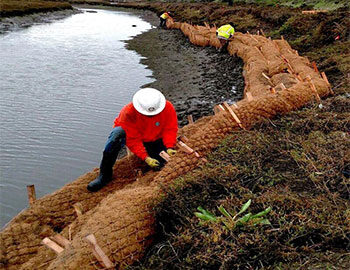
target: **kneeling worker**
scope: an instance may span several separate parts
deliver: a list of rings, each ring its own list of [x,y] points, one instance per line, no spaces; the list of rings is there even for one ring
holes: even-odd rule
[[[233,23],[229,23],[218,28],[216,32],[216,34],[219,40],[221,45],[221,50],[219,51],[225,51],[227,48],[229,40],[232,38],[235,32]]]
[[[164,96],[160,91],[152,88],[145,88],[136,92],[131,103],[123,107],[118,116],[115,120],[113,129],[106,143],[100,167],[100,173],[98,177],[87,185],[87,189],[93,192],[97,191],[112,180],[113,172],[112,168],[122,147],[126,145],[134,154],[146,162],[151,168],[158,168],[165,164],[165,160],[158,154],[162,151],[165,151],[171,156],[177,152],[173,149],[176,144],[176,140],[178,128],[177,117],[174,107]]]
[[[166,25],[166,20],[169,18],[173,18],[169,15],[171,15],[171,12],[164,12],[160,17],[160,25],[158,26],[163,27],[167,26]]]

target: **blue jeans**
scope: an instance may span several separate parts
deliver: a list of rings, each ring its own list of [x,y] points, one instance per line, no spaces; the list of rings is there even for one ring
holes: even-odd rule
[[[113,129],[110,134],[105,145],[104,152],[105,153],[111,155],[116,155],[116,158],[121,148],[125,146],[126,144],[126,134],[122,127],[118,126],[114,128]]]
[[[103,158],[100,167],[102,173],[105,171],[109,172],[113,166],[117,158],[120,151],[126,144],[126,134],[122,127],[116,126],[111,132],[106,143],[103,153]],[[162,138],[152,142],[144,142],[143,144],[147,152],[150,157],[156,159],[164,166],[165,160],[158,155],[162,151],[166,151],[166,148],[163,143]]]
[[[124,130],[120,127],[115,127],[110,134],[106,143],[103,153],[103,155],[100,166],[100,174],[104,177],[108,178],[112,177],[113,172],[112,169],[115,162],[122,147],[124,147],[126,143],[126,134]]]

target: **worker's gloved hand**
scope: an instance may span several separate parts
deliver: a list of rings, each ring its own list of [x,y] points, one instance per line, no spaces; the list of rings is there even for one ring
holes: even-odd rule
[[[159,161],[150,157],[147,157],[145,160],[146,163],[152,168],[156,168],[160,166],[160,165]]]
[[[167,151],[166,151],[169,156],[174,156],[177,152],[177,151],[171,148],[168,148]]]

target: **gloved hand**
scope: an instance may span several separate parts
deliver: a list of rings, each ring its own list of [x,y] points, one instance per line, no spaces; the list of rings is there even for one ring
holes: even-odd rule
[[[160,166],[160,165],[159,161],[150,157],[147,157],[145,160],[145,161],[150,167],[155,168]]]
[[[177,151],[171,148],[168,148],[167,151],[166,151],[169,156],[174,156],[177,152]]]

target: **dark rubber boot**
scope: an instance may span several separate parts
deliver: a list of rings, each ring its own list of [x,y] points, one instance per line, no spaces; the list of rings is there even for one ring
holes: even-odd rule
[[[99,190],[107,184],[112,180],[113,172],[112,168],[115,161],[116,160],[108,155],[109,154],[104,153],[103,156],[100,167],[100,172],[99,176],[88,184],[87,189],[92,192],[95,192]]]
[[[120,127],[115,127],[112,131],[108,138],[103,154],[102,160],[100,166],[100,175],[96,179],[92,181],[88,184],[87,189],[92,192],[95,192],[99,190],[112,180],[113,172],[112,168],[117,158],[118,154],[120,150],[125,144],[125,137],[126,135],[124,130]]]
[[[89,183],[87,187],[88,191],[92,192],[96,192],[98,191],[108,183],[112,180],[112,176],[105,176],[101,174],[97,177],[97,178]]]

